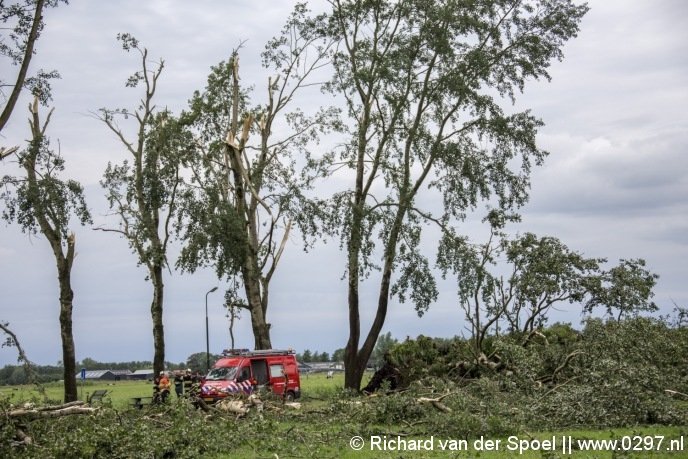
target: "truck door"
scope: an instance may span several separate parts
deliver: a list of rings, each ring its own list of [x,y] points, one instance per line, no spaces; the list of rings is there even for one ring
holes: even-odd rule
[[[251,359],[251,370],[253,377],[257,382],[257,386],[263,386],[269,382],[269,377],[267,365],[267,361],[264,359]]]
[[[284,396],[286,393],[286,385],[287,383],[283,363],[274,363],[270,365],[270,378],[273,389],[274,394],[280,396]]]

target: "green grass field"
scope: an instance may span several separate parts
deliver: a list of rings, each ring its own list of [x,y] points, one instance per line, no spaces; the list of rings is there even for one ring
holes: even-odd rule
[[[324,444],[323,438],[329,438],[329,444],[318,446],[318,457],[349,459],[464,458],[496,459],[501,458],[542,459],[561,459],[566,458],[591,459],[650,458],[688,458],[688,451],[683,450],[669,451],[668,448],[677,447],[679,439],[683,438],[684,449],[688,449],[688,441],[686,429],[677,427],[653,427],[630,429],[561,431],[555,434],[557,438],[556,450],[539,449],[520,452],[518,448],[518,442],[512,442],[507,438],[486,438],[482,440],[482,449],[478,449],[481,439],[468,439],[465,450],[455,451],[449,450],[449,444],[445,444],[446,450],[442,450],[442,442],[448,442],[452,439],[434,437],[431,450],[400,450],[399,448],[384,450],[371,447],[369,438],[363,437],[363,447],[360,451],[352,449],[352,438],[337,436],[335,431],[325,427],[315,431],[301,430],[290,425],[276,435],[291,435],[294,441],[303,443],[303,457],[312,457],[313,444],[308,445],[309,438]],[[616,439],[619,448],[616,452],[609,449],[583,451],[575,448],[578,441],[597,440],[611,440]],[[233,451],[231,454],[214,456],[218,459],[240,458],[263,458],[274,457],[269,454],[258,453],[253,449],[247,448]],[[536,445],[536,440],[551,440],[551,433],[518,434],[518,439]],[[633,452],[633,438],[651,438],[655,442],[654,449],[647,450],[642,447]],[[574,448],[571,453],[561,450],[562,446],[559,439],[571,437]],[[432,436],[427,435],[422,437],[400,437],[406,441],[416,439],[427,442]],[[621,450],[624,437],[630,440],[630,451]],[[397,440],[394,436],[387,435],[387,440]],[[454,439],[457,445],[463,439]],[[657,450],[660,437],[663,441]]]
[[[87,400],[89,395],[97,390],[108,390],[107,399],[115,409],[127,407],[132,397],[152,396],[153,390],[152,383],[147,381],[104,381],[100,382],[86,381],[82,384],[79,380],[78,396],[80,400]],[[301,375],[302,392],[304,401],[322,398],[332,394],[338,389],[343,387],[344,381],[343,373],[337,371],[332,379],[327,379],[325,373],[319,373],[307,375]],[[0,387],[0,397],[9,399],[11,403],[16,404],[26,401],[42,401],[41,396],[35,386],[8,386]],[[44,386],[47,397],[52,403],[60,403],[63,396],[63,388],[61,383],[49,383]]]

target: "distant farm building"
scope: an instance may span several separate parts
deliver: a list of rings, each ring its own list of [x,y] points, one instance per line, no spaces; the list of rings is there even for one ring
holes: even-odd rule
[[[303,373],[308,373],[331,372],[329,371],[336,372],[343,371],[344,367],[343,362],[311,362],[307,363],[299,362],[299,371]]]
[[[133,373],[129,370],[110,370],[115,376],[117,381],[118,380],[125,380],[130,379],[131,374]]]
[[[311,372],[313,368],[308,364],[304,363],[298,363],[298,368],[300,373],[307,373]]]
[[[125,380],[129,379],[132,374],[131,370],[90,370],[85,372],[85,379],[90,380],[95,380],[114,381]],[[75,375],[77,379],[81,379],[81,371]]]
[[[152,369],[144,369],[142,370],[136,370],[128,376],[128,379],[137,380],[152,380],[154,376],[154,370]]]
[[[90,380],[101,380],[114,381],[118,379],[117,375],[116,375],[110,370],[93,370],[89,371],[85,371],[85,379]],[[81,372],[76,374],[76,378],[79,379],[81,378]]]

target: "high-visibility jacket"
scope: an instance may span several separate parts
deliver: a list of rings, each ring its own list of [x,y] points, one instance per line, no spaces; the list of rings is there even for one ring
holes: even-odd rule
[[[166,377],[165,375],[160,378],[159,387],[161,391],[170,391],[171,385],[171,384],[167,376]]]

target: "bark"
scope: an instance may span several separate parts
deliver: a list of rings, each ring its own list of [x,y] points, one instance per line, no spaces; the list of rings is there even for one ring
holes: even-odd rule
[[[358,292],[360,265],[359,261],[361,230],[360,231],[361,218],[356,215],[362,212],[354,205],[353,219],[351,231],[351,240],[349,244],[348,255],[348,298],[349,320],[349,338],[346,345],[344,354],[345,370],[345,387],[358,390],[363,376],[363,370],[359,368],[358,350],[360,334],[359,291]]]
[[[365,103],[362,121],[358,131],[358,140],[357,163],[354,200],[352,211],[352,220],[348,248],[348,298],[349,320],[349,338],[344,352],[345,368],[345,387],[359,391],[368,358],[363,362],[358,349],[360,338],[360,302],[359,293],[360,271],[360,260],[362,240],[362,226],[364,218],[364,207],[366,194],[364,190],[365,160],[365,152],[367,132],[370,122],[370,103]],[[363,99],[369,101],[372,97],[369,92]]]
[[[75,356],[75,348],[73,336],[72,325],[73,299],[74,295],[71,286],[71,269],[74,257],[75,238],[73,234],[68,237],[67,246],[67,254],[62,258],[58,258],[58,273],[60,293],[60,312],[59,317],[61,333],[62,347],[62,358],[64,369],[63,380],[64,378],[64,403],[77,401],[76,363]]]
[[[50,244],[54,254],[58,271],[60,312],[59,317],[61,332],[64,372],[64,402],[71,402],[77,400],[77,393],[75,353],[72,328],[73,292],[71,286],[71,270],[75,254],[75,234],[70,234],[67,239],[67,251],[63,254],[63,243],[62,228],[56,228],[49,219],[50,212],[45,203],[40,202],[44,198],[40,194],[36,169],[37,157],[42,144],[45,130],[50,119],[51,110],[44,125],[41,126],[38,111],[38,101],[36,97],[31,108],[32,118],[30,122],[32,131],[32,144],[24,166],[27,172],[27,178],[29,185],[29,193],[36,209],[35,217],[42,232]]]
[[[350,326],[350,337],[345,350],[345,387],[359,391],[365,370],[385,321],[388,308],[390,291],[393,262],[395,256],[402,215],[399,215],[399,226],[394,229],[388,241],[388,254],[385,258],[385,264],[379,292],[376,314],[363,346],[357,350],[356,346],[360,335],[360,316],[358,306],[359,302],[358,287],[358,275],[355,279],[355,286],[350,276],[349,290]]]
[[[254,260],[248,258],[242,272],[251,320],[252,329],[254,337],[254,343],[255,349],[272,349],[270,337],[270,326],[266,321],[267,297],[267,291],[261,291],[261,283],[260,274],[254,264]]]
[[[151,305],[151,314],[153,325],[154,355],[153,364],[154,370],[154,374],[157,375],[164,370],[165,360],[165,344],[164,337],[163,314],[164,282],[163,284],[163,267],[160,263],[151,267],[151,278],[154,288],[154,293]]]
[[[25,81],[32,56],[33,56],[34,46],[38,36],[42,20],[42,13],[45,1],[43,0],[37,0],[31,29],[28,37],[23,59],[20,68],[19,72],[12,91],[0,116],[0,132],[8,121],[17,102]]]
[[[9,418],[19,418],[23,420],[28,420],[40,418],[50,418],[78,414],[93,414],[98,408],[85,407],[78,403],[67,403],[63,405],[45,408],[31,409],[21,409],[10,411],[8,414]]]
[[[428,403],[433,405],[437,409],[445,413],[451,413],[453,410],[443,403],[442,404],[442,400],[452,394],[448,393],[440,397],[436,398],[421,397],[416,400],[420,403]]]

